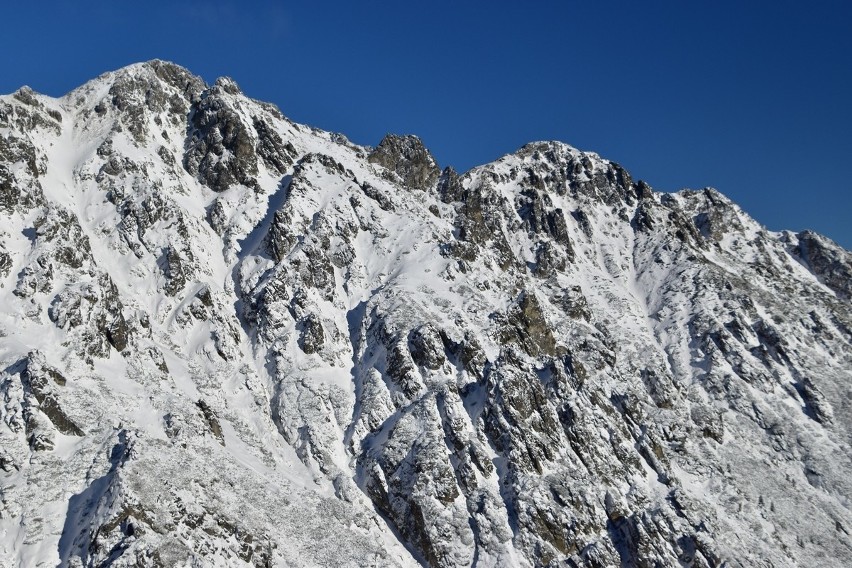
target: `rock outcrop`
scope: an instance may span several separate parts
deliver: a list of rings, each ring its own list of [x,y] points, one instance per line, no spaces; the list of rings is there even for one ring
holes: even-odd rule
[[[609,160],[557,142],[538,142],[465,173],[440,168],[417,137],[389,135],[374,149],[354,145],[343,137],[292,123],[271,105],[248,99],[230,78],[209,84],[176,65],[154,60],[104,75],[57,100],[26,89],[0,99],[0,484],[0,565],[55,566],[691,566],[835,566],[851,564],[852,430],[852,255],[822,235],[769,232],[712,188],[662,195]]]

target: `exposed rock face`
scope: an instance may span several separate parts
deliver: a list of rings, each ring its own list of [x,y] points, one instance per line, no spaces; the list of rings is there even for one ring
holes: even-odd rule
[[[400,136],[389,134],[384,138],[376,149],[368,155],[368,160],[372,163],[376,163],[397,174],[404,185],[415,189],[428,190],[435,184],[441,172],[433,157],[418,137],[412,135]]]
[[[417,137],[388,135],[372,152],[335,135],[293,124],[270,105],[247,99],[230,78],[209,85],[176,65],[155,61],[109,73],[57,100],[24,89],[0,99],[0,358],[0,564],[40,566],[328,566],[831,566],[851,564],[852,416],[852,261],[849,253],[818,234],[770,233],[714,189],[659,194],[612,162],[557,142],[537,142],[470,172],[441,171]]]
[[[811,231],[804,231],[796,235],[798,242],[795,252],[812,272],[817,275],[824,284],[833,290],[841,297],[847,299],[852,298],[852,255],[847,251],[839,247],[825,238]]]
[[[255,152],[255,142],[249,125],[245,123],[239,111],[229,104],[229,98],[239,92],[235,84],[227,80],[220,80],[213,88],[203,93],[201,99],[194,104],[190,120],[193,131],[189,151],[185,154],[184,165],[189,172],[198,175],[200,181],[215,191],[225,191],[234,184],[254,185],[258,172],[257,156]]]
[[[43,198],[41,185],[38,179],[41,174],[45,173],[45,165],[38,163],[35,148],[26,138],[10,135],[6,137],[0,137],[0,210],[10,213],[18,209],[26,209],[41,204]],[[39,117],[52,129],[55,125],[48,122],[48,118],[28,108],[19,110],[19,105],[11,105],[4,101],[0,106],[0,127],[6,128],[29,129],[33,115]],[[33,129],[45,126],[38,122],[32,125]],[[24,114],[23,118],[18,115]]]

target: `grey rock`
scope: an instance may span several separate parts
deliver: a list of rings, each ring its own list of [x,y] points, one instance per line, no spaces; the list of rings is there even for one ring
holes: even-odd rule
[[[197,407],[201,412],[211,434],[218,440],[221,445],[225,445],[224,439],[220,422],[216,414],[206,401],[200,398],[196,403]]]
[[[215,191],[222,192],[237,183],[252,187],[256,185],[255,177],[258,172],[256,147],[252,130],[229,104],[221,93],[228,93],[227,89],[218,84],[203,94],[199,101],[195,102],[190,112],[191,128],[188,147],[183,160],[184,166],[189,173],[198,176],[200,181]]]
[[[429,324],[425,324],[412,331],[409,337],[409,348],[412,358],[417,365],[423,367],[433,370],[439,369],[445,362],[444,348],[439,331],[433,326]]]
[[[368,159],[371,163],[376,163],[399,175],[404,185],[416,189],[427,190],[433,187],[441,174],[440,169],[434,159],[418,137],[411,135],[401,136],[389,134],[382,139],[377,148],[369,154]]]
[[[613,162],[557,142],[538,142],[463,174],[438,168],[418,139],[389,136],[373,151],[342,136],[291,123],[273,106],[248,99],[231,79],[210,86],[171,63],[150,62],[107,74],[56,102],[26,89],[0,99],[0,215],[0,268],[8,323],[0,332],[0,469],[4,478],[0,516],[14,531],[10,562],[88,565],[676,566],[849,565],[850,423],[852,321],[849,252],[813,233],[770,233],[714,189],[660,194]],[[82,148],[67,190],[76,207],[56,203],[56,187],[42,189],[54,150],[62,151],[68,128],[103,137]]]
[[[169,247],[165,252],[163,256],[163,261],[165,266],[164,271],[167,281],[165,289],[169,295],[174,296],[177,294],[186,286],[188,279],[185,268],[186,261],[178,250],[174,247]]]
[[[43,355],[37,352],[33,352],[28,355],[25,363],[25,367],[21,374],[21,379],[25,393],[31,394],[38,403],[38,410],[45,415],[57,430],[65,435],[83,436],[84,432],[80,428],[63,410],[58,400],[54,385],[64,386],[67,381],[58,370],[47,365]],[[41,446],[33,449],[48,449],[46,439],[36,436],[37,440],[32,443]]]
[[[464,196],[464,190],[459,175],[452,166],[444,168],[438,182],[438,192],[443,202],[448,203],[456,202],[462,200]]]
[[[827,239],[811,231],[803,231],[797,235],[798,244],[794,251],[807,267],[827,286],[844,298],[852,298],[852,255]]]
[[[535,356],[541,354],[552,355],[556,353],[556,341],[545,319],[543,310],[535,294],[523,290],[505,316],[498,315],[497,319],[502,321],[499,333],[499,338],[502,344],[519,346],[530,355]]]
[[[325,341],[325,335],[322,324],[318,316],[313,313],[309,313],[301,322],[300,346],[306,354],[317,353],[322,347]]]
[[[0,249],[0,278],[4,278],[8,276],[10,272],[12,265],[13,260],[11,255],[7,251]]]

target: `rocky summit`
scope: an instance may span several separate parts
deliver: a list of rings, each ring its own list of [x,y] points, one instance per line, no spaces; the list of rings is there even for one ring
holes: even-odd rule
[[[275,106],[247,98],[234,81],[223,77],[211,85],[174,64],[154,60],[108,73],[57,99],[24,87],[0,101],[0,567],[341,566],[765,567],[852,566],[852,254],[817,233],[769,232],[715,189],[658,193],[613,162],[558,142],[537,142],[464,174],[439,166],[418,137],[389,135],[373,149],[288,120]]]

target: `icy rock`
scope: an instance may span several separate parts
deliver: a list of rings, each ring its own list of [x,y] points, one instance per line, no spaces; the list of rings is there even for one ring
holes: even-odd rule
[[[48,316],[59,328],[73,332],[80,340],[79,346],[82,352],[95,357],[107,357],[111,346],[121,352],[128,345],[129,331],[123,315],[123,306],[118,296],[118,292],[114,284],[104,273],[95,283],[88,283],[66,288],[52,300],[48,310]]]
[[[25,139],[10,136],[0,138],[0,208],[8,212],[16,210],[27,210],[42,203],[43,197],[43,191],[38,178],[42,172],[37,160],[36,148]],[[20,169],[13,166],[21,162],[25,167]]]
[[[446,167],[441,173],[438,183],[438,192],[443,202],[448,203],[463,200],[464,189],[460,181],[460,176],[453,167]]]
[[[215,191],[223,192],[236,183],[252,187],[256,185],[255,177],[258,173],[257,158],[253,129],[245,123],[242,117],[227,101],[223,95],[229,92],[229,86],[217,85],[204,94],[198,102],[194,103],[191,112],[192,135],[183,162],[188,172],[199,177],[200,181]]]
[[[431,324],[426,324],[412,331],[409,338],[409,348],[412,358],[417,365],[433,370],[439,369],[444,364],[445,360],[443,344],[439,332]]]
[[[798,234],[798,244],[795,251],[809,269],[820,278],[823,283],[842,297],[847,298],[852,297],[852,255],[825,238],[810,231],[805,231]]]
[[[8,276],[10,272],[12,265],[12,257],[9,253],[4,250],[0,249],[0,278],[4,278]]]
[[[196,405],[201,412],[210,432],[223,446],[225,445],[221,425],[216,414],[206,401],[201,399],[196,402]]]
[[[301,349],[307,354],[311,354],[316,353],[320,350],[324,343],[325,335],[322,324],[318,316],[313,313],[309,313],[301,322],[302,330],[299,341]]]
[[[57,100],[25,89],[0,99],[0,302],[0,473],[0,549],[13,565],[584,566],[850,565],[852,517],[842,503],[849,497],[852,343],[848,252],[815,233],[770,233],[715,189],[660,194],[612,162],[558,142],[536,142],[465,174],[439,168],[417,138],[388,136],[375,150],[353,144],[344,137],[290,122],[271,105],[251,100],[229,79],[210,86],[177,65],[154,61],[108,73]]]

